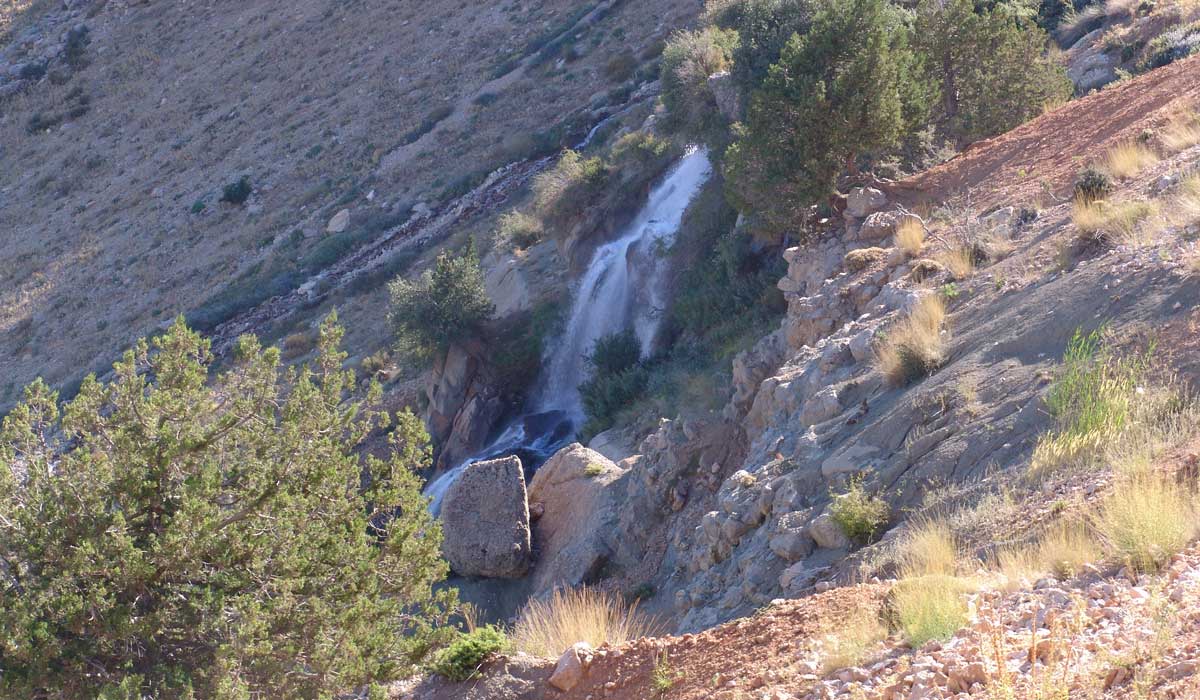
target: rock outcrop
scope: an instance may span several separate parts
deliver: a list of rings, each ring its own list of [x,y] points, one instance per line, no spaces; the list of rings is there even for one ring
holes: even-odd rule
[[[611,486],[623,475],[623,470],[601,454],[576,443],[562,449],[541,466],[530,481],[529,498],[532,507],[541,513],[533,528],[533,542],[538,556],[532,576],[534,596],[545,593],[558,586],[575,586],[595,579],[613,552],[612,536],[618,510],[617,491]]]
[[[424,417],[427,428],[434,443],[440,446],[437,456],[437,468],[442,470],[465,459],[482,446],[503,408],[496,380],[485,360],[485,349],[477,342],[469,345],[454,344],[437,360],[428,377],[426,392],[428,402]]]
[[[453,571],[459,575],[495,578],[518,578],[527,574],[531,561],[530,521],[523,468],[519,458],[511,457],[475,463],[468,466],[457,481],[449,487],[443,499],[440,514],[444,531],[443,552]]]

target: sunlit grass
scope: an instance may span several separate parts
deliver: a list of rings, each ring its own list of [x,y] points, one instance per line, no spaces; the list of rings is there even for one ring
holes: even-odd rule
[[[1193,109],[1187,109],[1175,115],[1168,123],[1161,135],[1163,145],[1169,152],[1178,152],[1200,143],[1200,115]]]
[[[637,605],[627,606],[618,595],[591,588],[584,587],[578,589],[556,590],[547,601],[532,600],[522,611],[509,636],[513,648],[536,656],[556,657],[573,644],[582,641],[596,647],[606,643],[617,644],[643,637],[652,636],[660,632],[659,625],[651,618],[638,610]]]
[[[906,317],[891,327],[876,348],[877,363],[882,373],[893,385],[901,386],[935,371],[945,360],[945,340],[942,333],[946,312],[943,300],[938,295],[930,294],[921,298],[914,306]]]
[[[910,257],[917,257],[922,252],[926,237],[926,232],[923,224],[918,220],[912,217],[907,217],[900,224],[895,233],[895,244]]]
[[[1159,162],[1160,158],[1154,151],[1144,144],[1133,142],[1125,142],[1115,146],[1106,153],[1103,165],[1104,170],[1113,177],[1121,179],[1132,177]]]
[[[936,255],[936,259],[946,268],[954,280],[961,281],[969,278],[975,273],[975,262],[974,253],[971,247],[962,244],[940,252]]]
[[[1152,201],[1131,201],[1114,203],[1101,200],[1093,201],[1078,200],[1073,204],[1072,219],[1082,239],[1110,244],[1132,244],[1149,240],[1157,230],[1152,220],[1160,211],[1158,202]]]
[[[1196,498],[1190,486],[1178,483],[1171,476],[1151,473],[1135,477],[1118,483],[1102,503],[1095,519],[1095,525],[1110,553],[1119,560],[1139,571],[1155,571],[1165,565],[1173,555],[1184,548],[1198,533]]]

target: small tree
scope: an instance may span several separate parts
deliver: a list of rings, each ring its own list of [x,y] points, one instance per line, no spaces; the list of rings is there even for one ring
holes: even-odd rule
[[[935,115],[950,135],[967,142],[1007,131],[1040,113],[1047,104],[1068,99],[1073,89],[1063,67],[1046,55],[1047,36],[1033,21],[1016,16],[1010,4],[1001,3],[990,9],[979,7],[971,0],[924,0],[918,7],[915,34],[916,47],[927,56],[926,66],[939,91],[938,108]]]
[[[477,255],[472,245],[463,255],[440,254],[433,268],[425,273],[417,283],[400,277],[389,284],[391,302],[390,317],[400,348],[419,357],[427,357],[436,352],[444,351],[453,343],[478,333],[484,323],[490,319],[495,309],[485,290],[483,275]]]
[[[58,411],[56,394],[39,380],[3,422],[0,445],[0,698],[322,698],[412,671],[443,632],[437,627],[452,599],[431,589],[448,571],[440,556],[441,529],[428,513],[415,471],[429,464],[428,439],[419,421],[407,411],[394,424],[374,407],[382,396],[378,384],[357,399],[353,372],[342,370],[341,331],[332,317],[322,325],[316,366],[281,373],[278,349],[262,349],[252,336],[238,341],[235,367],[210,386],[210,344],[178,320],[161,338],[140,342],[117,363],[109,385],[88,376],[75,399]],[[393,453],[389,460],[362,456],[356,449],[369,434],[392,426]]]
[[[776,227],[793,225],[804,208],[832,193],[837,175],[848,167],[852,169],[858,155],[896,146],[910,124],[921,120],[920,104],[905,104],[907,98],[920,99],[923,91],[911,89],[914,59],[906,44],[907,31],[898,13],[883,0],[823,0],[807,34],[793,34],[751,103],[746,122],[728,153],[726,171],[733,200],[742,211],[754,211]]]

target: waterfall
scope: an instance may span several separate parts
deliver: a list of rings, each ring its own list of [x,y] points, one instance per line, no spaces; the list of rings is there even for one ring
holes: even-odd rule
[[[427,487],[425,494],[431,498],[431,511],[437,514],[444,493],[471,462],[512,454],[521,455],[523,463],[542,462],[573,438],[584,414],[578,387],[589,377],[586,356],[599,338],[633,327],[645,357],[651,350],[665,306],[665,265],[661,254],[673,243],[686,209],[711,174],[711,164],[704,148],[692,149],[669,170],[661,182],[653,188],[645,205],[616,239],[597,248],[579,283],[565,329],[544,361],[533,411],[515,420],[481,452],[440,476]]]

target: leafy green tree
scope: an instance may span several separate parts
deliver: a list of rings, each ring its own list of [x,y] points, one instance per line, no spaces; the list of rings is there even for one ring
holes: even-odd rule
[[[816,0],[740,0],[723,13],[722,20],[737,32],[738,40],[732,53],[734,64],[732,74],[735,82],[746,95],[759,88],[768,75],[771,66],[778,62],[787,43],[796,34],[805,34],[809,31],[817,6]]]
[[[909,84],[920,78],[914,68],[916,60],[907,46],[907,31],[901,15],[884,0],[822,0],[807,34],[793,34],[752,100],[747,117],[727,155],[726,172],[732,199],[741,211],[751,211],[761,216],[769,231],[792,225],[802,218],[803,209],[832,193],[837,175],[847,168],[853,169],[858,155],[895,147],[913,124],[921,122],[923,91]]]
[[[440,254],[433,268],[415,282],[400,277],[389,284],[391,304],[389,315],[399,346],[415,356],[424,357],[445,350],[453,343],[475,335],[492,316],[495,308],[487,294],[478,257],[472,245],[463,255]]]
[[[927,57],[926,66],[939,91],[935,116],[949,134],[963,142],[968,142],[1007,131],[1037,115],[1049,104],[1068,99],[1073,90],[1062,65],[1046,55],[1047,35],[1030,19],[1024,17],[1011,3],[1000,3],[991,8],[977,7],[974,0],[923,0],[918,7],[914,34],[916,48]]]
[[[453,598],[431,589],[448,571],[440,556],[441,529],[427,512],[416,470],[429,464],[429,441],[418,419],[405,411],[395,422],[375,408],[382,395],[377,383],[358,396],[353,372],[342,369],[341,330],[332,316],[323,323],[315,366],[281,371],[278,349],[263,349],[251,335],[240,339],[233,368],[210,383],[210,344],[179,320],[163,335],[126,352],[107,385],[89,375],[75,399],[58,410],[56,394],[38,380],[0,427],[0,698],[92,698],[323,698],[412,671],[447,631],[441,624]],[[370,434],[391,427],[392,455],[386,461],[356,450]]]

